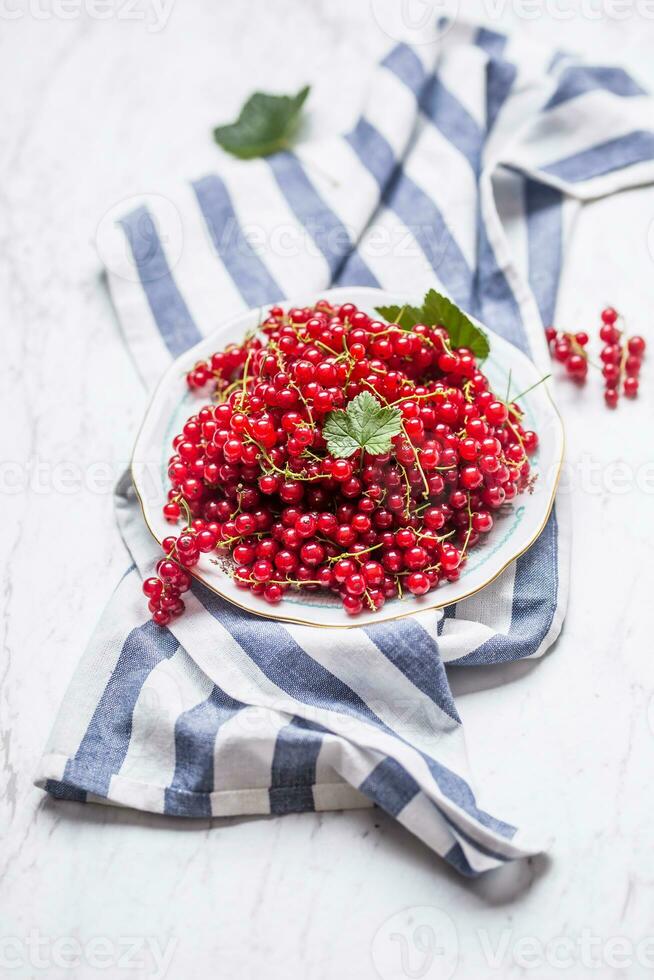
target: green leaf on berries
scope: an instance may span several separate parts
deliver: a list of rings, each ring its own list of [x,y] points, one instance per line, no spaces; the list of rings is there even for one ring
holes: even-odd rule
[[[402,329],[409,330],[420,321],[420,308],[408,305],[402,307],[396,306],[383,306],[375,308],[376,312],[380,314],[387,322],[398,324]]]
[[[447,297],[432,289],[426,293],[421,308],[407,305],[403,307],[397,306],[379,307],[375,309],[386,321],[396,323],[406,330],[410,330],[418,323],[434,326],[439,325],[444,327],[447,331],[453,348],[467,347],[479,360],[488,357],[490,349],[488,338],[485,332],[473,323],[467,315]]]
[[[334,410],[326,416],[323,432],[329,452],[336,458],[348,458],[360,449],[372,455],[379,455],[390,451],[392,439],[402,431],[402,417],[398,407],[384,407],[370,392],[362,392],[351,401],[345,410]]]
[[[288,147],[291,139],[297,128],[302,107],[310,91],[310,86],[305,86],[294,96],[271,95],[259,92],[253,94],[242,106],[238,119],[233,123],[215,128],[213,133],[215,141],[225,150],[235,156],[244,159],[266,156]]]

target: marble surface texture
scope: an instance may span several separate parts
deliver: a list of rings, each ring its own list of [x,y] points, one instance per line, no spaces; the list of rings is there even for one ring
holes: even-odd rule
[[[293,0],[92,2],[88,0],[7,0],[0,10],[0,237],[2,477],[0,712],[0,975],[20,977],[134,977],[346,980],[402,978],[647,977],[654,971],[653,833],[654,687],[652,616],[654,541],[654,349],[650,355],[640,400],[610,415],[603,407],[597,380],[584,391],[558,386],[570,446],[562,492],[571,494],[575,527],[570,608],[562,637],[544,661],[455,673],[454,683],[482,805],[519,824],[553,834],[551,853],[471,882],[463,880],[378,810],[185,822],[103,807],[53,803],[31,785],[37,761],[66,686],[103,603],[125,567],[125,554],[112,517],[111,483],[127,458],[144,406],[144,392],[122,343],[100,275],[94,233],[103,214],[121,200],[211,167],[217,158],[207,134],[256,87],[289,91],[308,80],[315,86],[309,132],[336,131],[354,119],[370,66],[386,45],[382,0]],[[566,266],[558,313],[559,324],[594,329],[599,308],[610,300],[654,346],[654,189],[645,188],[587,206]],[[465,15],[583,52],[592,62],[625,62],[642,82],[654,89],[654,20],[646,4],[594,2],[495,3],[467,0]]]

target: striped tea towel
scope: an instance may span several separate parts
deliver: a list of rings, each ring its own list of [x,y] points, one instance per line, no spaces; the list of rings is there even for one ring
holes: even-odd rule
[[[552,319],[567,230],[579,202],[654,179],[653,104],[630,77],[620,69],[594,67],[491,32],[455,24],[437,47],[396,45],[375,70],[362,114],[350,133],[256,161],[224,161],[221,170],[181,186],[122,217],[106,249],[110,286],[125,335],[148,386],[172,359],[239,310],[331,285],[377,285],[418,296],[434,285],[548,368],[542,327]],[[118,519],[133,562],[119,585],[72,681],[38,774],[37,784],[61,799],[101,801],[172,815],[203,817],[380,805],[466,876],[539,851],[544,843],[480,809],[469,782],[461,723],[448,685],[446,664],[483,665],[542,655],[561,629],[567,594],[568,529],[562,501],[534,546],[483,592],[444,610],[343,633],[277,623],[246,614],[195,584],[186,613],[168,631],[149,623],[139,585],[152,571],[158,550],[145,529],[129,479],[117,486]]]

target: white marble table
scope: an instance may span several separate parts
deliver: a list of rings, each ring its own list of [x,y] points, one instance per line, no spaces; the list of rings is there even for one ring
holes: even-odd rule
[[[145,399],[101,284],[93,240],[101,214],[124,197],[157,190],[165,179],[210,167],[215,158],[208,131],[231,114],[254,86],[273,87],[290,90],[307,80],[314,84],[312,130],[335,130],[353,119],[369,66],[386,44],[367,3],[280,1],[143,3],[130,14],[124,1],[111,5],[107,20],[88,15],[95,6],[15,0],[0,11],[1,232],[2,566],[3,601],[0,705],[3,827],[0,851],[0,975],[22,977],[133,977],[358,980],[416,977],[646,977],[654,970],[653,836],[654,684],[652,633],[654,534],[654,348],[639,401],[609,415],[598,393],[560,385],[560,400],[569,434],[569,479],[575,522],[571,604],[563,636],[544,662],[462,672],[454,679],[482,804],[513,821],[555,835],[550,854],[471,882],[462,880],[379,810],[184,823],[111,808],[54,803],[32,787],[33,772],[60,700],[104,600],[125,566],[125,554],[112,519],[111,483],[128,456]],[[587,208],[565,276],[558,320],[575,328],[594,326],[600,305],[612,301],[654,345],[653,233],[654,191],[645,188]],[[467,3],[495,27],[511,27],[587,53],[592,60],[621,60],[654,89],[654,22],[635,4],[549,4],[549,13],[521,18],[529,4]],[[553,15],[571,9],[571,20]]]

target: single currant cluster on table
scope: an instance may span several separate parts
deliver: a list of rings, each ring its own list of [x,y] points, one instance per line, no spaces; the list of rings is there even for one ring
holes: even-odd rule
[[[546,328],[546,336],[553,358],[564,365],[567,373],[572,379],[581,384],[587,380],[589,365],[600,369],[604,382],[604,400],[611,409],[617,407],[621,389],[626,397],[637,398],[641,365],[646,347],[645,339],[637,335],[626,337],[624,331],[617,326],[620,316],[614,308],[608,307],[602,311],[599,337],[603,345],[600,353],[601,367],[590,360],[587,349],[590,337],[586,332],[570,333],[558,331],[553,327]]]
[[[155,575],[142,585],[155,622],[163,626],[185,609],[182,594],[191,587],[190,571],[204,552],[231,574],[237,584],[275,605],[289,589],[334,592],[350,615],[381,608],[387,600],[409,593],[420,596],[459,576],[470,550],[493,526],[495,511],[534,483],[528,456],[537,449],[537,435],[523,427],[520,405],[493,393],[472,348],[487,354],[488,340],[457,308],[450,323],[425,307],[380,310],[400,322],[377,320],[347,303],[336,307],[323,300],[310,309],[273,307],[256,332],[195,366],[186,379],[190,388],[206,399],[175,438],[168,471],[171,487],[163,513],[170,524],[184,523],[181,532],[166,538]]]

